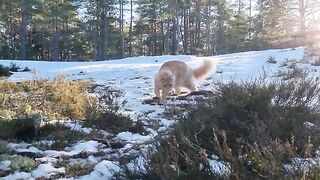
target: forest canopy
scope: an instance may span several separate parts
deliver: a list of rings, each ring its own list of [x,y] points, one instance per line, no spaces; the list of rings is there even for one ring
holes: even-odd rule
[[[203,56],[262,49],[291,47],[305,45],[305,38],[295,38],[302,34],[319,29],[320,20],[320,0],[195,0],[69,0],[2,0],[0,4],[0,59],[20,59],[68,61],[73,60],[104,60],[143,55],[188,54]]]

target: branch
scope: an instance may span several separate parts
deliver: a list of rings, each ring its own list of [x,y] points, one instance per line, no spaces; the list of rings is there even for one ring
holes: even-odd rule
[[[294,8],[295,7],[291,8],[288,9],[292,10],[295,10],[300,11],[300,9],[296,7]]]
[[[307,13],[306,12],[306,16],[313,15],[320,11],[320,7],[319,9],[317,9],[311,12]]]

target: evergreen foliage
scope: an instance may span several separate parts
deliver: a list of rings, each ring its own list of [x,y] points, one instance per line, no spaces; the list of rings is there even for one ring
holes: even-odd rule
[[[317,167],[304,171],[302,166],[289,170],[284,165],[293,163],[293,158],[302,158],[315,157],[316,149],[320,144],[319,131],[308,127],[305,123],[317,123],[320,116],[318,109],[319,105],[318,100],[319,94],[318,79],[309,79],[304,76],[297,81],[293,80],[267,83],[263,80],[239,83],[233,82],[226,84],[220,85],[215,94],[211,95],[208,101],[204,103],[199,103],[195,109],[187,115],[180,118],[172,133],[159,144],[157,153],[151,156],[151,167],[146,179],[150,176],[160,179],[217,179],[221,178],[242,179],[279,179],[304,178],[309,179],[317,178],[319,174]],[[215,174],[208,162],[215,159],[228,162],[230,170],[226,175]]]
[[[243,51],[304,45],[305,41],[293,41],[292,37],[297,33],[316,29],[320,17],[315,14],[320,10],[319,0],[300,0],[288,1],[260,0],[256,1],[248,0],[190,0],[149,1],[143,0],[134,1],[114,0],[101,1],[77,0],[68,1],[56,0],[52,1],[47,0],[13,1],[5,0],[0,5],[0,59],[9,59],[57,60],[61,61],[78,60],[102,60],[142,55],[186,54],[201,55],[211,55]]]

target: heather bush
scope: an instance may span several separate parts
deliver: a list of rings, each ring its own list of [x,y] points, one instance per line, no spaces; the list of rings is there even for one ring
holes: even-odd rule
[[[124,131],[128,131],[134,133],[142,133],[140,134],[146,133],[143,123],[140,121],[135,122],[128,116],[123,114],[118,110],[127,102],[118,102],[118,98],[122,95],[123,92],[121,90],[110,87],[105,87],[102,91],[97,99],[95,99],[97,102],[91,104],[87,109],[85,125],[90,127],[94,126],[96,128],[109,131],[114,133],[118,133]]]
[[[23,116],[27,116],[35,114],[41,114],[56,119],[67,117],[73,119],[84,119],[86,114],[86,110],[89,104],[90,99],[87,94],[90,84],[83,81],[68,81],[62,76],[52,81],[46,80],[34,80],[19,82],[2,81],[0,84],[0,104],[2,105],[0,108],[0,115],[2,114],[7,115],[2,119],[9,118],[17,118]],[[11,116],[7,116],[8,112]]]
[[[276,58],[273,56],[269,56],[267,60],[268,63],[275,64],[277,63]]]
[[[320,64],[320,48],[319,44],[314,44],[307,46],[305,49],[304,54],[304,58],[303,56],[304,61],[311,62],[312,65],[315,66],[319,66]]]
[[[320,133],[317,128],[311,129],[304,124],[307,122],[315,125],[320,118],[319,109],[319,78],[309,79],[304,76],[297,81],[283,81],[267,82],[263,79],[250,82],[233,82],[219,85],[214,94],[209,96],[205,102],[199,104],[189,113],[179,119],[172,133],[157,146],[158,152],[151,156],[151,169],[149,174],[162,179],[207,179],[227,177],[234,179],[259,179],[264,178],[271,179],[315,177],[317,169],[306,172],[298,168],[288,172],[284,170],[284,165],[292,163],[292,158],[297,157],[306,158],[315,156],[315,150],[320,144]],[[217,155],[220,162],[224,162],[226,167],[230,166],[229,170],[224,171],[225,175],[220,172],[213,171],[209,163]]]
[[[24,119],[4,120],[0,120],[0,139],[5,139],[3,140],[12,139],[17,139],[21,140],[28,141],[32,140],[34,137],[36,132],[34,124],[34,120],[30,118],[26,118],[28,119]]]
[[[280,77],[282,77],[282,80],[289,80],[293,79],[306,77],[308,73],[309,73],[307,69],[305,69],[301,68],[296,65],[296,61],[291,61],[290,63],[286,62],[282,65],[287,67],[285,68],[287,69],[281,69],[277,72],[275,76]]]
[[[0,64],[0,77],[6,76],[5,77],[12,75],[10,74],[12,74],[9,69],[9,67],[4,66]]]
[[[18,155],[13,156],[6,154],[1,154],[0,157],[0,161],[4,161],[8,160],[12,162],[11,163],[10,168],[12,172],[17,171],[29,172],[35,169],[38,165],[38,164],[35,160],[31,158]]]

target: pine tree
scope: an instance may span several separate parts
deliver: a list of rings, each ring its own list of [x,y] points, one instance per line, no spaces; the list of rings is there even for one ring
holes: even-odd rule
[[[256,25],[255,28],[256,29],[255,36],[256,39],[259,39],[260,43],[259,43],[262,47],[267,48],[278,47],[282,43],[290,38],[290,34],[287,32],[290,32],[292,27],[291,20],[288,15],[289,1],[285,0],[280,1],[278,0],[259,0],[257,3],[258,14],[255,20]]]
[[[317,16],[317,13],[320,12],[320,0],[295,0],[291,2],[290,10],[292,11],[293,15],[294,14],[298,13],[297,19],[299,23],[299,29],[300,33],[304,33],[305,31],[309,29],[313,29],[318,28],[319,20],[320,20],[320,16]]]

